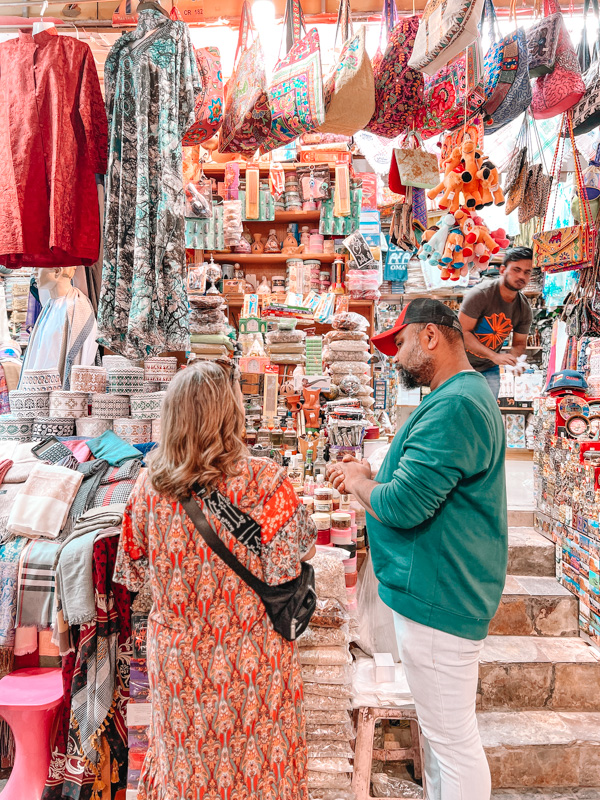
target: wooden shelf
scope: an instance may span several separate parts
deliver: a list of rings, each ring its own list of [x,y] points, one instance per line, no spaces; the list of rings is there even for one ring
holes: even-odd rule
[[[222,175],[225,171],[226,163],[231,163],[233,162],[227,162],[223,163],[203,163],[204,174],[210,177]],[[284,170],[289,171],[294,171],[300,166],[304,166],[308,165],[300,162],[280,162]],[[264,164],[259,164],[260,172],[263,175],[268,175],[270,170],[270,163],[266,163]],[[247,165],[245,161],[234,162],[239,164],[241,172],[245,172]]]
[[[309,211],[292,212],[284,211],[276,211],[274,223],[297,223],[313,221],[314,222],[319,222],[321,213],[320,210],[313,210]],[[258,220],[254,221],[250,220],[244,224],[252,225],[256,222],[262,222]]]
[[[460,291],[446,293],[439,291],[434,291],[421,293],[397,294],[382,294],[380,298],[381,302],[395,303],[400,302],[408,302],[414,299],[427,298],[443,300],[448,300],[456,298],[462,298],[469,289],[464,289]],[[523,291],[522,294],[527,297],[536,297],[540,295],[541,291]]]
[[[518,413],[529,413],[533,412],[533,406],[528,407],[506,406],[498,406],[500,411],[506,411]]]
[[[282,254],[247,254],[225,253],[206,250],[205,253],[205,258],[210,259],[211,254],[215,262],[239,263],[241,265],[249,264],[266,267],[272,265],[284,265],[288,259],[295,258],[318,260],[323,263],[332,263],[337,259],[343,259],[346,257],[341,254],[312,254],[304,253],[296,255]]]
[[[244,295],[242,294],[225,294],[221,296],[229,306],[235,307],[243,305]],[[350,298],[349,303],[350,307],[358,308],[356,307],[371,308],[375,301],[365,299],[363,300]],[[267,319],[273,319],[272,317]]]

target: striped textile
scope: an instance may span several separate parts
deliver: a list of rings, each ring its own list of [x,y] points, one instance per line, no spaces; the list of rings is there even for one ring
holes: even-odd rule
[[[36,626],[40,630],[52,627],[54,619],[55,607],[55,582],[54,561],[61,542],[52,542],[40,540],[35,540],[25,547],[21,555],[19,571],[16,627]]]

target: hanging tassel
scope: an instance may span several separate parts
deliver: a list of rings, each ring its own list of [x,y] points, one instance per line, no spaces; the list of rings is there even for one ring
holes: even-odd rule
[[[92,792],[91,800],[101,800],[101,792],[106,788],[104,782],[99,778],[101,777],[96,777],[93,785]]]
[[[118,783],[119,779],[119,766],[117,760],[113,759],[112,765],[111,778],[111,783]]]

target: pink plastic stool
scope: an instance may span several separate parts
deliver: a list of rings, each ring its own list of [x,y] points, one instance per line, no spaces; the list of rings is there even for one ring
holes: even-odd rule
[[[15,671],[0,680],[0,715],[9,725],[15,738],[15,761],[9,780],[0,795],[1,800],[40,800],[47,779],[50,763],[50,738],[52,727],[63,698],[62,670],[50,668],[28,668]]]

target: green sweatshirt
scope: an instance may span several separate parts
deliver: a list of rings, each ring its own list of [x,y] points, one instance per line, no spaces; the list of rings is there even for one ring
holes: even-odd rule
[[[371,506],[378,518],[367,514],[367,526],[375,574],[380,582],[379,593],[384,603],[399,613],[417,622],[467,639],[478,640],[486,637],[490,620],[496,612],[504,585],[508,553],[505,478],[505,436],[500,412],[484,377],[475,372],[461,372],[452,377],[425,398],[396,436],[377,475],[378,484],[371,493]]]

